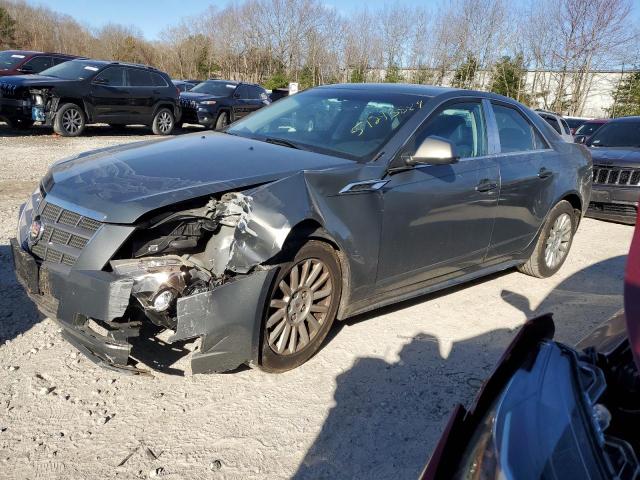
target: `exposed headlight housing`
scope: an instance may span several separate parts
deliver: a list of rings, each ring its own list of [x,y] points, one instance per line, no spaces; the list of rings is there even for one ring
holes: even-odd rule
[[[43,95],[37,94],[33,96],[34,104],[37,106],[43,106],[44,104],[44,100],[42,96]]]

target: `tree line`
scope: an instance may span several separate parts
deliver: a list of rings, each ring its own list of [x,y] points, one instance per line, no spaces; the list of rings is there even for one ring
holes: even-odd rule
[[[90,57],[149,64],[166,71],[175,78],[202,78],[218,77],[258,82],[269,88],[285,86],[291,81],[297,81],[304,88],[326,83],[375,81],[424,83],[472,88],[485,88],[533,104],[567,114],[580,115],[594,81],[593,71],[605,70],[637,69],[640,63],[640,32],[633,20],[633,0],[619,0],[443,0],[416,7],[396,2],[377,8],[364,7],[348,15],[326,6],[321,0],[246,0],[220,8],[211,5],[199,15],[179,19],[164,30],[156,40],[147,40],[136,26],[109,24],[92,31],[72,17],[20,0],[0,0],[0,48],[15,48],[65,52]],[[633,100],[632,91],[621,77],[616,102]],[[624,105],[616,105],[619,111],[629,111]]]

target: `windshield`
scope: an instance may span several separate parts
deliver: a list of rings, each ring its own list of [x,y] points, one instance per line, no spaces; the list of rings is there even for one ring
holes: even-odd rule
[[[227,131],[229,133],[269,141],[278,140],[290,143],[295,147],[334,155],[354,160],[370,159],[427,101],[429,97],[405,94],[391,94],[372,91],[321,88],[308,91],[284,98],[233,124]]]
[[[631,147],[640,148],[640,121],[635,122],[627,121],[623,122],[613,122],[605,125],[596,131],[589,144],[595,147]]]
[[[206,81],[197,85],[190,90],[190,92],[203,93],[221,97],[227,97],[231,95],[235,90],[237,86],[236,84],[224,82],[225,81]]]
[[[582,125],[576,130],[575,134],[578,135],[583,135],[588,136],[592,134],[599,128],[605,124],[598,122],[587,122]]]
[[[77,60],[73,61],[68,61],[42,71],[39,75],[54,77],[69,80],[83,80],[95,76],[97,72],[103,68],[103,65],[97,64],[94,62],[80,61]]]
[[[8,70],[14,67],[24,60],[26,56],[22,54],[14,52],[10,52],[4,51],[6,52],[0,52],[0,70]]]

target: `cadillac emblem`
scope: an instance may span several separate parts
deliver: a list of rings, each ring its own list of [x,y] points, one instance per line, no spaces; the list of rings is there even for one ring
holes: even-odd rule
[[[29,233],[29,242],[32,245],[38,242],[40,239],[44,230],[41,222],[39,218],[35,218],[32,222]]]

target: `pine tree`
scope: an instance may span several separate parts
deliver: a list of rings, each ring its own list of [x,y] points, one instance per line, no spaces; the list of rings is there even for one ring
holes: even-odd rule
[[[479,62],[473,55],[469,54],[466,60],[455,70],[452,82],[452,86],[456,88],[471,88],[473,85],[477,71],[479,67]]]
[[[613,117],[628,116],[633,116],[640,115],[640,70],[635,70],[624,78],[617,87],[614,93],[614,104],[608,110],[609,115]]]
[[[524,67],[524,60],[522,55],[517,55],[514,59],[506,55],[494,65],[489,91],[512,98],[525,103],[529,103],[525,92],[526,70]]]

